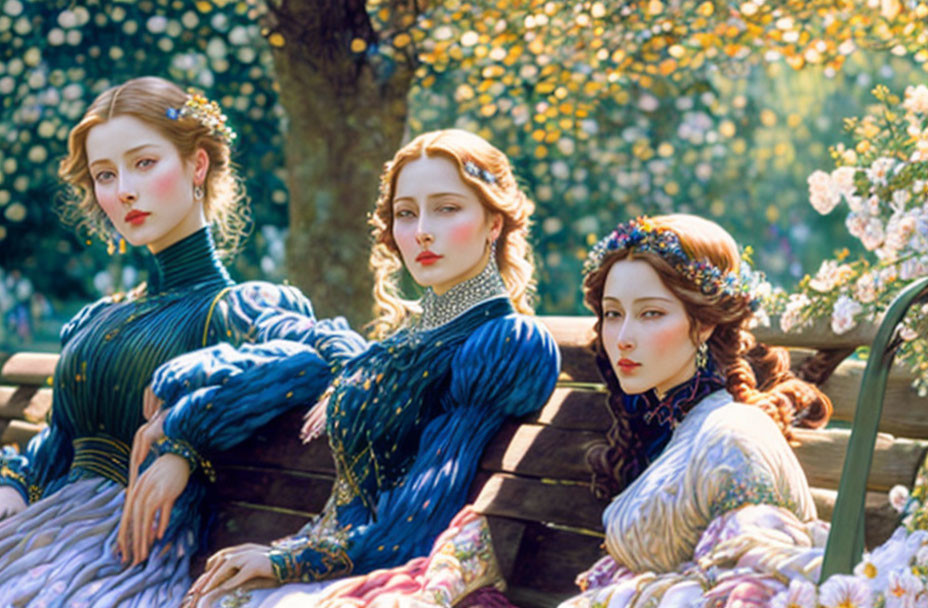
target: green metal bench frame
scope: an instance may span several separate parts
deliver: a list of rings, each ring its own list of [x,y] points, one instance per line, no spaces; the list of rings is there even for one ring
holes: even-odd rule
[[[861,383],[853,424],[843,468],[822,567],[820,583],[833,574],[849,574],[860,560],[864,548],[866,491],[880,419],[882,414],[886,384],[896,352],[903,341],[897,332],[898,325],[912,306],[928,300],[928,276],[911,283],[891,302],[874,340]]]

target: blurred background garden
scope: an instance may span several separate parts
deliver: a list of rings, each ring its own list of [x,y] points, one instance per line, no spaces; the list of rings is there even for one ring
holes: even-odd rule
[[[251,200],[253,229],[243,251],[229,264],[235,279],[289,280],[306,290],[322,317],[341,312],[360,323],[369,309],[365,213],[373,207],[380,167],[404,140],[426,130],[454,126],[476,131],[506,152],[537,209],[533,234],[538,270],[538,313],[581,314],[580,269],[587,248],[619,220],[645,213],[687,211],[715,219],[752,251],[753,262],[773,284],[792,292],[827,259],[862,260],[872,249],[848,231],[846,209],[822,216],[810,203],[810,175],[866,158],[883,127],[868,135],[844,119],[866,116],[880,102],[890,114],[907,90],[926,81],[928,3],[910,0],[798,1],[783,0],[630,2],[338,0],[324,1],[0,0],[0,351],[55,350],[57,328],[85,302],[144,281],[149,265],[147,251],[114,251],[61,223],[56,212],[64,195],[56,176],[57,162],[66,152],[67,134],[92,99],[104,89],[138,75],[159,75],[198,89],[221,103],[238,135],[235,154]],[[906,184],[920,206],[926,187],[917,174]],[[927,162],[895,150],[900,161],[922,172]],[[895,99],[873,97],[874,86],[883,84]]]

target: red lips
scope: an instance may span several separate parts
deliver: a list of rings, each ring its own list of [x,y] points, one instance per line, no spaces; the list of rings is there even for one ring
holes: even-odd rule
[[[438,261],[442,256],[427,250],[422,252],[416,257],[416,261],[421,264],[427,266],[431,265]]]
[[[622,358],[615,364],[621,371],[628,372],[633,370],[640,366],[641,364],[626,358]]]
[[[141,225],[150,214],[151,213],[136,210],[132,210],[128,213],[127,213],[124,219],[125,222],[135,225]]]

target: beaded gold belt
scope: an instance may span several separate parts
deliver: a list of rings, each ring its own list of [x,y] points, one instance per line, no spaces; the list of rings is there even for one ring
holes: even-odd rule
[[[97,436],[77,438],[73,441],[74,457],[72,464],[72,469],[80,468],[126,486],[128,482],[128,472],[130,453],[130,447],[120,440],[109,436],[97,435]]]

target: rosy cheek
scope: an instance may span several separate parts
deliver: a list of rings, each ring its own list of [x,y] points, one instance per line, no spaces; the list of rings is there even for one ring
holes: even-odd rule
[[[477,237],[479,230],[479,224],[472,221],[468,221],[452,227],[450,235],[453,245],[464,246],[471,244]]]
[[[121,205],[116,194],[108,189],[95,188],[95,196],[98,203],[105,213],[112,219],[117,219],[118,215],[118,211]]]
[[[658,354],[665,354],[669,355],[675,351],[684,347],[689,340],[687,323],[670,323],[654,328],[654,332],[649,335],[649,340]]]
[[[160,198],[167,198],[172,196],[177,192],[182,180],[183,176],[182,172],[178,170],[170,170],[156,176],[153,185],[153,193]]]
[[[416,229],[394,224],[393,236],[401,252],[406,256],[416,248],[415,230]]]

